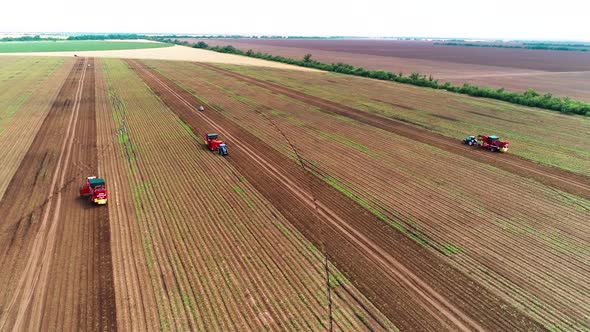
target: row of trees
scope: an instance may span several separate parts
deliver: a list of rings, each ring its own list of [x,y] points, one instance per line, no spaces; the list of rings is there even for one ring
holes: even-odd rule
[[[145,35],[133,34],[87,34],[83,35],[77,35],[68,37],[68,40],[110,40],[115,39],[128,40],[141,39],[145,39],[146,37]]]
[[[437,42],[433,45],[456,46],[474,47],[495,48],[527,49],[542,50],[574,51],[588,52],[588,48],[580,48],[579,46],[561,45],[557,44],[537,43],[511,44],[513,45],[501,44],[494,44],[474,43],[452,42]],[[587,45],[581,45],[584,46],[589,46]]]
[[[4,42],[7,41],[42,41],[42,40],[46,41],[55,40],[60,40],[57,38],[53,38],[49,37],[43,38],[39,35],[34,35],[36,36],[30,36],[12,37],[8,37],[0,38],[0,41]]]
[[[401,72],[397,74],[381,70],[370,70],[343,63],[334,63],[330,64],[322,63],[313,59],[311,54],[306,54],[301,60],[252,51],[242,51],[230,45],[224,46],[210,46],[202,40],[192,47],[211,50],[215,52],[236,54],[256,58],[323,70],[345,74],[365,77],[382,80],[391,81],[418,86],[444,90],[476,97],[482,97],[495,99],[526,106],[535,107],[571,114],[590,115],[590,103],[573,100],[567,97],[563,98],[555,97],[549,93],[542,95],[533,89],[529,89],[523,93],[511,92],[504,89],[494,89],[476,86],[465,83],[461,86],[454,86],[449,82],[442,83],[430,76],[423,75],[415,72],[405,77]],[[167,39],[163,41],[175,43],[173,40]]]

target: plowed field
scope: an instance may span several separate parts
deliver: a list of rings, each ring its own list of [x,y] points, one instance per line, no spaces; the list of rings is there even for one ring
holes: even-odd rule
[[[371,39],[331,40],[241,39],[198,39],[190,38],[185,40],[192,44],[202,40],[212,46],[223,46],[230,45],[245,51],[249,50],[300,59],[306,54],[312,54],[312,58],[325,63],[334,63],[341,62],[368,69],[385,70],[406,75],[415,72],[427,75],[431,75],[442,82],[449,81],[456,85],[465,83],[522,92],[531,87],[543,93],[548,92],[561,97],[567,96],[588,102],[590,98],[590,91],[587,87],[590,81],[590,52],[573,52],[521,49],[466,47],[436,45],[431,41],[404,41]]]
[[[0,213],[2,217],[0,247],[0,262],[2,266],[0,306],[2,314],[0,321],[0,330],[29,330],[50,329],[63,330],[110,329],[116,327],[110,251],[109,222],[107,208],[93,208],[88,201],[78,198],[78,183],[85,175],[97,172],[98,160],[96,145],[94,83],[94,68],[92,60],[79,59],[66,79],[13,178],[8,185],[5,195],[0,203]]]
[[[510,115],[497,116],[495,102],[465,97],[450,101],[443,93],[420,102],[420,89],[334,75],[178,62],[80,58],[75,61],[47,60],[47,65],[29,73],[22,62],[0,59],[29,80],[0,96],[5,107],[18,107],[13,119],[0,127],[12,135],[0,149],[14,153],[1,164],[10,168],[0,179],[0,238],[0,330],[209,330],[230,331],[266,330],[541,331],[576,331],[590,328],[589,255],[590,183],[585,170],[589,150],[572,138],[571,130],[586,130],[586,119],[560,116],[520,107]],[[517,134],[513,149],[518,151],[530,137],[546,136],[546,143],[518,156],[492,154],[462,147],[452,133],[481,126],[481,117],[450,125],[455,114],[468,114],[476,103],[483,106],[479,114],[513,121],[507,132]],[[90,174],[106,178],[109,197],[107,206],[96,206],[78,195],[78,188]],[[206,149],[202,136],[215,131],[226,141],[230,155],[223,157]],[[46,108],[34,109],[15,95],[28,88],[31,100]],[[533,163],[549,148],[555,148],[545,163]],[[24,145],[14,150],[18,129],[24,132]],[[20,128],[15,120],[18,115],[32,125]],[[363,105],[372,99],[378,107]],[[418,117],[413,108],[425,111]]]
[[[385,126],[368,121],[379,117],[360,117],[361,112],[286,88],[280,89],[271,84],[263,84],[214,69],[209,66],[152,62],[151,65],[222,114],[288,157],[293,158],[292,145],[312,172],[395,228],[400,229],[417,242],[440,254],[448,262],[548,326],[578,327],[587,325],[584,278],[574,282],[579,268],[587,269],[588,254],[580,227],[585,228],[588,216],[587,188],[577,197],[555,189],[554,177],[559,174],[564,189],[576,193],[568,184],[588,188],[588,179],[541,166],[522,159],[447,147],[437,148],[436,140],[423,138],[427,131],[407,125]],[[552,290],[558,288],[572,295],[566,300]],[[528,271],[526,280],[512,270]],[[493,157],[498,158],[494,167],[489,165]],[[521,248],[515,251],[498,248]],[[574,278],[564,284],[564,278]],[[576,318],[569,316],[577,311]],[[547,271],[555,268],[555,274]]]

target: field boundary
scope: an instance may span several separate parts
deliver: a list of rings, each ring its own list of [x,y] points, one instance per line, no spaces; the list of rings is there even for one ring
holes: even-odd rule
[[[240,50],[231,45],[212,47],[203,42],[199,42],[192,47],[210,50],[221,53],[229,53],[299,66],[343,74],[363,77],[412,85],[420,87],[445,90],[450,92],[472,96],[499,100],[514,104],[550,110],[568,114],[590,115],[590,103],[574,100],[568,97],[560,98],[548,93],[541,95],[531,87],[523,93],[507,91],[503,88],[497,89],[477,86],[465,83],[461,86],[454,86],[448,81],[442,84],[430,75],[425,75],[415,72],[405,77],[402,73],[396,74],[383,70],[368,70],[348,64],[340,63],[327,64],[311,59],[312,54],[306,54],[303,60],[257,52]],[[182,42],[167,38],[157,39],[163,42],[185,45]]]

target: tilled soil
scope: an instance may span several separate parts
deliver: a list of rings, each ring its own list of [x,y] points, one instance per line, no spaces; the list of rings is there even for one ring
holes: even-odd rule
[[[80,198],[78,191],[86,176],[96,175],[99,156],[96,147],[96,135],[94,73],[93,59],[79,59],[62,87],[47,116],[0,203],[0,215],[4,216],[1,226],[0,259],[4,270],[0,277],[2,283],[0,301],[0,330],[47,330],[112,330],[116,329],[116,319],[113,289],[108,212],[108,207],[93,206],[87,199]]]
[[[577,52],[498,48],[462,47],[434,45],[430,42],[374,40],[308,40],[244,39],[206,39],[202,40],[191,38],[186,40],[191,43],[203,41],[212,46],[222,46],[231,45],[245,51],[249,49],[258,52],[298,59],[302,59],[305,54],[312,54],[312,58],[323,63],[334,63],[341,62],[368,69],[390,71],[394,73],[401,72],[406,75],[413,72],[434,76],[442,82],[449,81],[455,85],[466,83],[494,88],[504,88],[511,91],[525,92],[530,87],[543,93],[549,92],[556,96],[566,97],[590,102],[590,90],[583,88],[588,85],[590,77],[590,52]]]
[[[585,198],[590,200],[590,178],[556,168],[535,163],[512,154],[496,154],[466,146],[458,144],[456,140],[431,132],[427,130],[406,124],[400,121],[361,111],[351,107],[304,93],[278,84],[257,79],[207,64],[196,64],[206,68],[243,81],[304,102],[311,105],[318,106],[321,111],[344,116],[411,139],[478,161],[483,162],[518,175],[536,180],[542,183]]]
[[[230,151],[229,161],[309,239],[318,246],[324,248],[331,259],[377,306],[397,326],[404,330],[543,330],[541,326],[455,269],[449,266],[433,254],[382,222],[356,203],[277,152],[248,132],[213,110],[203,114],[194,111],[201,103],[193,96],[165,78],[135,61],[129,61],[130,65],[146,82],[159,97],[196,133],[203,133],[215,130],[228,140]]]

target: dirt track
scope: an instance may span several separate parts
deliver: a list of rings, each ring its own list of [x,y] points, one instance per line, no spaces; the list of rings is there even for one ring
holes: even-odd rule
[[[388,118],[355,109],[351,107],[317,97],[277,84],[261,80],[206,64],[195,64],[223,74],[267,89],[276,93],[285,95],[312,105],[318,106],[321,111],[340,115],[410,138],[477,161],[483,162],[519,175],[530,178],[570,193],[590,199],[590,180],[586,177],[551,167],[538,164],[511,154],[493,154],[483,150],[478,150],[462,145],[457,141],[441,135]]]
[[[345,271],[357,286],[399,327],[406,330],[424,329],[439,330],[475,330],[483,328],[495,330],[534,330],[542,328],[456,270],[443,263],[426,250],[382,222],[359,206],[319,179],[311,175],[232,122],[213,111],[203,114],[193,112],[200,101],[161,76],[145,69],[143,65],[130,60],[130,64],[148,84],[196,133],[217,130],[234,147],[228,160],[260,191],[305,235],[317,245],[325,244],[329,255],[340,269]]]
[[[1,226],[0,262],[3,266],[0,309],[0,330],[27,330],[52,329],[63,330],[116,329],[116,324],[110,252],[108,215],[106,207],[96,208],[84,199],[78,198],[78,188],[84,177],[97,172],[98,158],[96,147],[96,135],[94,85],[94,66],[92,60],[79,59],[68,77],[7,190],[3,200],[0,204],[0,215],[6,216]]]

